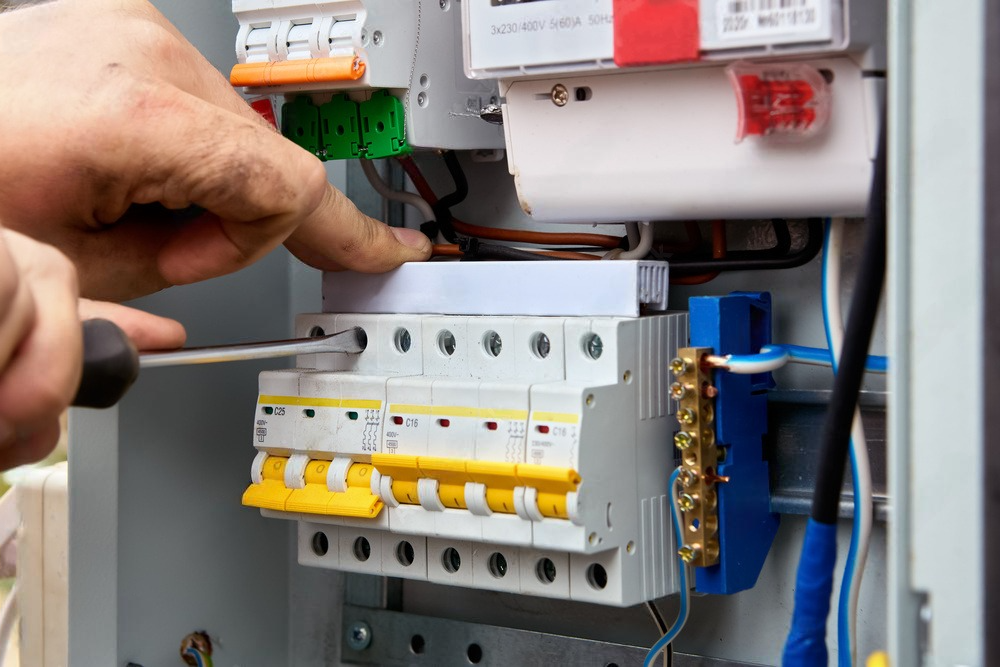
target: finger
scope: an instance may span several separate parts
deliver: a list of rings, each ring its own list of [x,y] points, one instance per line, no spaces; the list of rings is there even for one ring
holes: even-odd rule
[[[183,284],[229,273],[249,265],[278,245],[319,206],[329,186],[321,163],[313,156],[259,124],[213,106],[180,91],[156,89],[144,93],[162,100],[146,117],[129,124],[128,150],[118,152],[112,172],[135,174],[140,180],[131,191],[133,202],[160,201],[172,207],[195,203],[210,213],[173,227],[171,238],[160,248],[157,267],[168,283]],[[151,132],[167,140],[151,141]]]
[[[329,270],[344,268],[373,273],[388,271],[407,261],[423,261],[430,257],[431,241],[418,230],[390,227],[361,213],[350,200],[329,184],[322,202],[284,244],[301,260],[317,268]]]
[[[151,350],[174,349],[183,346],[186,339],[186,332],[183,326],[175,320],[162,317],[140,310],[114,303],[103,301],[96,301],[80,298],[79,303],[79,313],[81,321],[98,318],[110,320],[119,326],[128,336],[139,350]]]
[[[15,263],[1,233],[0,236],[0,370],[6,365],[26,334],[35,317],[34,303],[25,281],[21,279],[19,268]]]
[[[32,325],[9,363],[0,374],[0,422],[14,427],[20,433],[30,435],[35,428],[46,423],[68,405],[79,385],[82,362],[82,336],[77,311],[77,286],[75,270],[67,258],[52,247],[32,241],[13,232],[5,231],[4,235],[24,279],[29,287],[36,310]]]
[[[41,460],[51,453],[57,444],[61,435],[61,428],[58,418],[48,420],[32,432],[0,444],[0,470],[7,470],[12,468]]]

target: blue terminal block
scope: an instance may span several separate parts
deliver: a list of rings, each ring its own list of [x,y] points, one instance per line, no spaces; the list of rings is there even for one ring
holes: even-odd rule
[[[762,439],[767,430],[767,392],[775,385],[770,373],[743,375],[717,370],[713,374],[713,383],[718,390],[715,406],[716,444],[726,457],[719,463],[717,473],[729,481],[717,484],[720,558],[717,565],[696,569],[695,589],[701,593],[730,594],[751,588],[755,585],[778,528],[779,516],[770,509],[768,462],[764,461]],[[716,355],[758,353],[763,345],[771,343],[771,296],[765,292],[735,292],[727,296],[694,297],[689,300],[690,345],[694,347],[711,347]]]

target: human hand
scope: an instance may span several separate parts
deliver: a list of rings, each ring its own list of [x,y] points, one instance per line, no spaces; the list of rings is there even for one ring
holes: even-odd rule
[[[0,166],[0,209],[6,225],[61,248],[79,268],[81,293],[94,298],[124,300],[177,284],[189,283],[241,269],[283,242],[302,259],[322,269],[348,268],[375,272],[388,270],[405,261],[427,259],[431,243],[415,230],[392,229],[360,213],[347,198],[328,184],[321,162],[275,132],[232,89],[226,80],[146,0],[62,0],[0,14],[0,88],[0,142],[5,150]],[[159,202],[173,210],[196,204],[208,212],[191,221],[122,217],[132,204]]]
[[[14,232],[0,228],[0,470],[44,458],[55,445],[60,434],[59,416],[70,403],[79,385],[82,360],[81,318],[102,317],[116,321],[140,349],[172,348],[184,344],[184,331],[179,323],[119,305],[83,301],[78,304],[76,272],[71,262],[56,249]]]

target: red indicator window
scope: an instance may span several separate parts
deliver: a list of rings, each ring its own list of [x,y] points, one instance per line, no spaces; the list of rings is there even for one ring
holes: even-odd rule
[[[267,97],[255,99],[250,101],[250,106],[265,120],[274,127],[277,128],[276,118],[271,100]]]
[[[397,425],[401,425],[405,422],[404,421],[403,417],[399,416],[393,416],[392,419],[393,424]]]
[[[489,421],[485,423],[485,425],[488,430],[495,431],[499,428],[497,422],[493,421]]]
[[[825,78],[817,69],[805,64],[786,64],[761,66],[738,61],[726,69],[736,94],[739,114],[736,141],[740,142],[748,136],[779,137],[790,139],[804,139],[814,135],[824,127],[829,117],[831,102],[830,92]]]
[[[448,419],[439,419],[438,422],[439,426],[446,428],[450,426],[450,420]]]
[[[536,428],[537,431],[542,434],[548,434],[550,431],[550,427],[547,425],[538,425]]]

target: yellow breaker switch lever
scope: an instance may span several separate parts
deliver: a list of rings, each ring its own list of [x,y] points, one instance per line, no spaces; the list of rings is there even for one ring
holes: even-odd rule
[[[262,467],[262,481],[258,484],[251,484],[244,493],[242,500],[243,505],[279,511],[284,510],[286,501],[291,492],[284,484],[284,473],[288,459],[280,457],[267,457]]]
[[[362,463],[352,463],[346,473],[346,491],[339,492],[331,491],[327,485],[327,477],[331,463],[324,460],[314,460],[307,463],[304,474],[304,487],[291,490],[285,486],[284,474],[288,458],[271,456],[264,461],[262,472],[262,483],[252,484],[243,492],[242,505],[280,511],[362,518],[376,518],[383,506],[382,500],[371,492],[370,485],[372,465]]]
[[[518,464],[460,459],[377,453],[372,455],[373,465],[381,475],[392,479],[391,490],[394,500],[401,504],[421,505],[418,490],[422,479],[436,480],[439,502],[446,508],[467,509],[466,486],[470,483],[484,486],[486,503],[490,510],[497,513],[518,514],[515,498],[515,488],[523,488],[531,499],[532,507],[537,506],[537,514],[543,517],[568,519],[567,494],[576,491],[581,481],[580,475],[574,469],[530,464]]]

